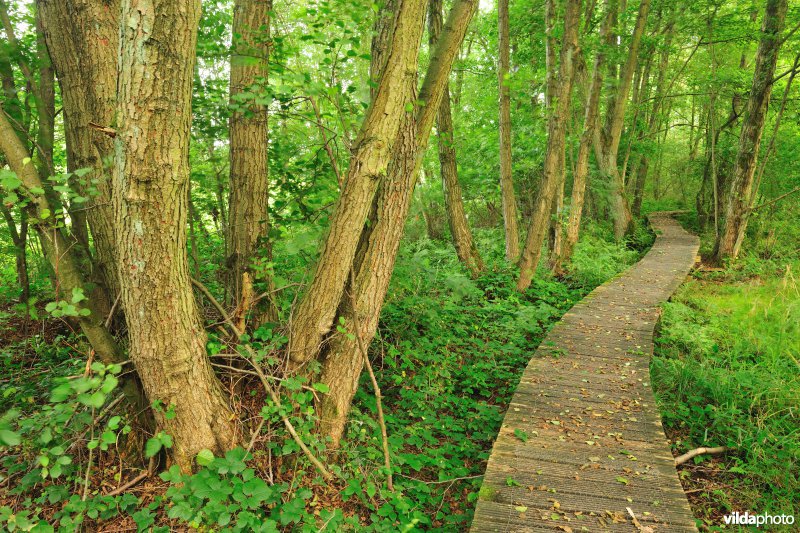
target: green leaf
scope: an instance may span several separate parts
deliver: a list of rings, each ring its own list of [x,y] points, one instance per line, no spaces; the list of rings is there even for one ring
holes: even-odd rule
[[[154,456],[162,449],[163,445],[160,439],[155,437],[148,439],[145,445],[145,457],[149,458]]]
[[[15,446],[20,444],[21,440],[20,435],[13,431],[6,429],[0,429],[0,443],[6,446]]]
[[[330,389],[328,385],[323,383],[316,383],[312,385],[312,388],[319,392],[324,394],[328,393]]]
[[[520,429],[514,429],[514,434],[517,438],[523,442],[527,442],[529,437],[528,436],[526,432]]]
[[[214,453],[207,449],[202,449],[197,455],[196,459],[197,463],[201,466],[208,466],[213,462],[214,458]]]
[[[627,485],[629,482],[630,481],[626,478],[621,476],[617,476],[619,477],[616,477],[616,481],[622,484]]]

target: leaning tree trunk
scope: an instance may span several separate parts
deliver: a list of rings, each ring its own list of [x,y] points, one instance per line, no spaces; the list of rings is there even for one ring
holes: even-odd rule
[[[245,331],[246,317],[253,304],[255,283],[262,285],[271,290],[271,277],[261,265],[271,260],[271,247],[268,236],[269,230],[268,202],[269,198],[268,135],[268,110],[266,105],[259,104],[248,98],[242,99],[242,93],[254,90],[258,93],[266,90],[268,71],[271,0],[237,0],[234,4],[233,34],[234,38],[230,78],[230,93],[232,112],[230,120],[230,184],[229,219],[227,239],[228,295],[235,308],[233,318],[240,331]],[[277,321],[277,311],[272,298],[266,298],[266,305],[258,321]]]
[[[575,56],[578,51],[577,34],[581,0],[566,0],[563,31],[558,78],[554,86],[548,120],[548,137],[542,182],[537,193],[524,248],[519,262],[520,274],[517,283],[517,290],[524,291],[530,286],[541,256],[542,245],[549,226],[548,216],[564,170],[566,131],[572,92]]]
[[[727,200],[724,227],[716,241],[714,257],[717,262],[737,257],[744,238],[751,206],[752,190],[758,154],[773,83],[773,77],[781,44],[781,34],[787,11],[788,0],[767,0],[766,8],[761,30],[761,37],[756,57],[755,72],[742,126],[734,172]]]
[[[633,219],[624,188],[617,160],[625,115],[625,111],[638,57],[639,50],[646,23],[650,5],[650,0],[641,0],[638,14],[625,63],[620,72],[619,83],[609,102],[605,124],[601,134],[601,140],[597,156],[598,164],[602,173],[609,181],[611,188],[611,213],[614,225],[615,237],[619,239],[632,230],[633,224]]]
[[[483,262],[475,245],[465,212],[461,187],[459,182],[455,147],[454,142],[454,133],[449,86],[445,86],[436,123],[437,128],[438,148],[445,204],[451,236],[459,259],[466,267],[473,277],[479,276],[484,267]],[[431,0],[429,7],[429,32],[431,48],[435,47],[441,32],[443,22],[442,15],[442,0]]]
[[[78,191],[89,200],[83,206],[94,246],[92,262],[97,274],[90,280],[99,288],[91,293],[105,309],[110,309],[118,293],[118,286],[114,245],[114,214],[111,202],[110,160],[113,155],[113,139],[101,130],[113,126],[116,97],[120,0],[35,0],[41,16],[43,31],[49,54],[56,72],[61,90],[67,151],[67,167],[70,172],[91,168],[92,173],[77,179]],[[96,194],[88,194],[90,179]]]
[[[0,112],[0,148],[8,163],[19,179],[27,204],[24,208],[39,237],[45,259],[49,262],[56,277],[56,285],[59,290],[56,296],[75,303],[80,327],[99,360],[106,364],[118,364],[125,361],[125,356],[112,335],[104,325],[104,316],[98,309],[97,302],[91,299],[80,300],[79,295],[85,294],[86,290],[79,265],[75,258],[72,247],[64,234],[59,222],[43,190],[43,183],[34,165],[25,163],[29,158],[27,151],[3,112]],[[122,389],[127,399],[135,409],[139,410],[148,408],[135,377],[123,380]]]
[[[592,73],[591,84],[588,92],[584,118],[583,130],[580,141],[573,181],[566,235],[560,254],[554,261],[552,268],[555,273],[560,273],[563,265],[570,260],[575,246],[578,241],[584,205],[590,152],[595,135],[599,111],[599,106],[603,80],[603,72],[605,57],[604,51],[600,47],[596,54]],[[599,43],[605,43],[610,30],[613,17],[613,12],[611,0],[605,0],[606,15],[600,31]]]
[[[393,32],[382,75],[358,136],[351,148],[352,154],[348,171],[335,209],[330,219],[330,228],[322,244],[311,283],[293,313],[290,327],[288,351],[293,365],[301,365],[317,356],[323,337],[331,330],[339,303],[342,299],[357,247],[380,181],[385,177],[392,147],[395,143],[408,106],[414,106],[405,88],[409,78],[416,78],[416,65],[426,4],[424,0],[398,0]]]
[[[189,175],[188,156],[191,120],[191,100],[197,31],[200,14],[200,1],[156,4],[123,0],[121,18],[120,53],[113,193],[121,300],[125,307],[130,343],[130,356],[139,374],[149,401],[174,408],[174,416],[166,417],[162,412],[156,413],[157,424],[173,438],[172,457],[184,472],[191,470],[194,456],[203,448],[219,454],[235,446],[238,440],[232,412],[208,361],[205,346],[206,335],[197,310],[189,275],[186,231]]]
[[[426,104],[419,107],[413,119],[406,121],[393,151],[387,175],[378,193],[375,221],[362,237],[353,272],[352,289],[343,297],[338,314],[343,319],[351,336],[339,333],[331,335],[323,362],[322,382],[328,385],[330,391],[321,399],[321,433],[331,437],[335,446],[341,438],[366,354],[362,353],[359,339],[367,347],[375,335],[381,310],[388,288],[412,198],[416,180],[434,123],[448,82],[451,69],[471,19],[477,9],[478,0],[456,0],[431,58],[418,99]],[[414,85],[409,88],[410,95],[414,96]]]
[[[500,183],[506,247],[506,259],[510,261],[516,261],[520,255],[519,241],[518,217],[512,170],[510,99],[509,75],[510,71],[509,5],[509,0],[498,0],[498,25],[499,65],[498,69],[499,95]]]

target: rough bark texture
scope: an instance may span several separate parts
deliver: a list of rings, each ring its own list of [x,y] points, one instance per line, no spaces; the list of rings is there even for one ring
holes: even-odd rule
[[[254,262],[268,263],[271,258],[271,246],[268,238],[269,228],[268,204],[269,196],[268,139],[268,108],[249,100],[241,101],[239,94],[254,87],[261,91],[266,88],[268,72],[270,28],[269,12],[272,8],[272,0],[237,0],[234,4],[233,35],[230,81],[230,96],[233,109],[230,120],[230,184],[229,219],[227,239],[228,295],[235,308],[233,319],[241,331],[245,331],[245,320],[254,296],[254,283],[266,284],[269,289],[271,276],[262,268],[254,268]],[[266,298],[267,304],[263,318],[268,321],[277,321],[277,312],[271,298]]]
[[[566,235],[560,254],[554,262],[552,270],[559,273],[563,265],[567,263],[571,258],[574,248],[578,241],[582,216],[584,205],[590,153],[597,126],[600,99],[603,81],[603,71],[605,59],[605,54],[600,48],[596,54],[592,72],[591,83],[587,96],[584,118],[583,131],[581,135],[573,181]],[[612,10],[611,1],[606,1],[606,15],[601,29],[600,42],[604,43],[610,30],[612,18]]]
[[[204,447],[219,454],[239,443],[232,412],[207,359],[205,345],[206,335],[198,314],[189,276],[186,235],[189,174],[188,158],[191,118],[191,100],[200,0],[181,3],[157,3],[123,0],[121,10],[117,128],[113,193],[121,300],[125,307],[130,341],[130,356],[139,374],[149,401],[173,407],[175,416],[168,418],[156,412],[158,425],[173,437],[172,457],[184,472],[191,470],[194,457]]]
[[[554,84],[548,120],[548,137],[544,166],[543,178],[537,194],[525,244],[519,263],[520,273],[517,284],[517,290],[524,291],[529,287],[540,259],[542,246],[549,225],[548,216],[564,172],[566,124],[568,120],[573,81],[575,55],[578,51],[577,35],[581,0],[567,0],[565,7],[563,33],[557,84]]]
[[[767,0],[756,59],[755,71],[749,98],[744,116],[733,177],[726,204],[725,222],[724,227],[716,242],[714,255],[717,263],[729,258],[736,258],[744,238],[751,206],[752,189],[760,144],[770,99],[774,73],[781,43],[780,39],[787,11],[788,0]]]
[[[510,91],[507,78],[510,73],[509,4],[509,0],[498,0],[498,33],[499,57],[498,72],[499,94],[500,183],[506,244],[506,259],[510,261],[516,261],[520,255],[517,205],[512,172],[511,131],[510,102]]]
[[[405,89],[409,79],[416,77],[417,58],[424,19],[426,0],[398,0],[391,45],[387,54],[380,81],[357,138],[353,143],[350,164],[337,204],[329,222],[330,229],[321,246],[320,255],[310,284],[294,312],[290,326],[289,354],[293,364],[301,364],[315,357],[319,350],[323,337],[331,328],[342,297],[359,240],[379,183],[385,176],[391,150],[397,138],[408,105],[414,105]]]
[[[352,297],[345,295],[338,311],[350,333],[357,332],[368,347],[376,332],[381,309],[388,289],[406,219],[413,196],[414,186],[452,67],[470,21],[477,8],[478,0],[457,0],[450,12],[441,37],[432,55],[418,98],[427,104],[419,107],[412,120],[407,120],[393,149],[387,175],[378,192],[376,218],[368,234],[362,236],[362,244],[354,270],[355,277],[352,283]],[[324,396],[320,407],[321,431],[337,445],[343,434],[350,406],[356,391],[363,362],[357,339],[336,333],[330,339],[323,363],[322,382],[329,386],[330,392]],[[414,95],[414,83],[407,89]]]
[[[628,201],[625,195],[624,184],[617,165],[617,159],[620,141],[624,123],[625,111],[637,63],[639,50],[650,6],[650,0],[641,0],[636,22],[628,49],[628,55],[619,75],[619,82],[609,101],[605,123],[600,136],[599,149],[596,153],[600,170],[609,181],[611,186],[611,212],[614,225],[615,236],[620,239],[632,229],[633,220]]]
[[[110,166],[113,155],[113,139],[93,126],[108,127],[113,125],[116,96],[120,0],[37,0],[37,9],[41,14],[44,37],[61,89],[67,150],[67,165],[70,173],[80,169],[92,169],[91,173],[75,181],[78,188],[89,201],[81,205],[90,229],[94,246],[91,279],[100,288],[92,293],[94,298],[103,300],[104,309],[110,308],[118,293],[118,286],[114,245],[114,215],[111,203]],[[89,195],[87,191],[89,183],[93,179],[97,195]]]
[[[483,262],[475,245],[465,212],[461,187],[459,181],[456,154],[454,143],[454,133],[449,86],[445,86],[436,123],[437,130],[439,159],[447,217],[452,239],[459,259],[474,277],[480,274],[484,267]],[[435,47],[441,32],[443,21],[441,0],[431,0],[429,7],[429,32],[431,48]]]
[[[79,266],[75,259],[72,247],[60,227],[46,196],[42,194],[34,194],[30,191],[43,190],[42,181],[34,165],[24,162],[29,155],[4,113],[0,112],[0,148],[11,168],[22,182],[26,197],[30,201],[25,208],[39,237],[44,255],[51,266],[56,277],[56,297],[71,301],[76,291],[84,291],[84,285]],[[97,303],[90,298],[77,303],[76,307],[79,313],[78,320],[82,331],[98,358],[106,364],[122,363],[125,359],[124,354],[104,324],[104,316],[97,308]],[[136,408],[145,408],[146,403],[135,379],[123,380],[123,390],[129,402]],[[81,314],[85,308],[89,314]]]

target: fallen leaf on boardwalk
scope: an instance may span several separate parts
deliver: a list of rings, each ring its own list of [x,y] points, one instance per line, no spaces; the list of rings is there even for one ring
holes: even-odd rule
[[[625,477],[619,476],[617,478],[616,476],[616,481],[625,485],[626,485],[630,482]]]
[[[515,507],[515,510],[521,513],[525,513],[527,511],[528,507],[524,506],[519,506]]]
[[[558,528],[567,533],[572,533],[573,531],[574,530],[570,527],[561,525],[563,526],[558,526]]]

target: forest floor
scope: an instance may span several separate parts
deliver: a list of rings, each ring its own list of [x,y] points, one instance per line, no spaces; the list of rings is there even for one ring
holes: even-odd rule
[[[266,408],[267,423],[249,455],[239,448],[221,458],[203,458],[204,468],[191,477],[172,469],[145,479],[117,495],[116,489],[141,475],[141,468],[122,467],[124,435],[137,433],[112,413],[85,407],[87,388],[100,387],[111,371],[86,363],[89,356],[61,320],[20,318],[20,310],[5,306],[0,353],[3,374],[14,380],[0,399],[0,430],[20,435],[24,445],[0,452],[0,463],[10,477],[0,481],[0,527],[48,531],[45,521],[63,530],[116,531],[193,527],[240,531],[306,531],[352,529],[363,531],[433,530],[462,531],[469,527],[485,464],[512,393],[532,353],[551,326],[584,294],[636,261],[652,236],[643,232],[638,250],[612,243],[607,231],[591,228],[578,246],[569,276],[558,280],[542,271],[527,294],[516,293],[514,269],[507,267],[496,231],[477,231],[478,245],[486,251],[487,272],[474,281],[464,275],[449,244],[420,239],[407,242],[402,249],[382,317],[378,338],[370,348],[382,394],[395,477],[395,491],[386,489],[375,397],[366,378],[359,389],[343,446],[332,456],[314,435],[313,401],[316,384],[285,379],[282,392],[288,404],[299,408],[293,422],[308,445],[321,456],[327,457],[338,479],[326,483],[301,456],[296,445]],[[264,393],[235,374],[222,379],[229,387],[240,381],[236,405],[243,418],[257,424]],[[215,356],[226,349],[223,341],[211,334],[208,353]],[[254,335],[253,345],[272,337],[273,331]],[[72,394],[57,396],[68,383]]]
[[[800,347],[800,283],[796,277],[800,262],[745,256],[732,266],[724,269],[701,266],[665,306],[656,342],[656,353],[651,366],[654,388],[660,403],[665,428],[677,455],[700,446],[727,446],[733,450],[724,455],[700,456],[680,467],[679,474],[696,516],[704,523],[708,531],[719,531],[723,516],[734,511],[759,513],[800,515]]]

